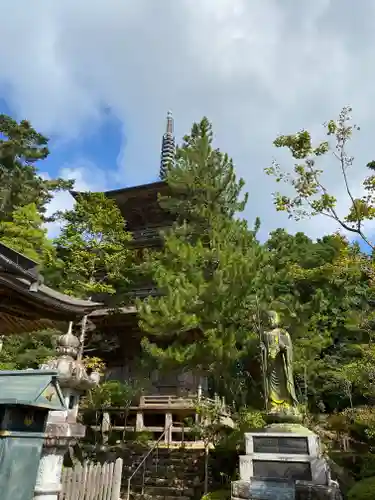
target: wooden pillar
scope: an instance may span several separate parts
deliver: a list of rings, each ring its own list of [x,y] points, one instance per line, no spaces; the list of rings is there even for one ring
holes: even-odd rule
[[[173,418],[171,413],[169,412],[168,411],[165,415],[165,442],[167,443],[171,443],[172,439],[172,428]]]
[[[143,411],[138,411],[136,417],[136,432],[142,432],[144,428],[144,422],[143,415]]]
[[[101,431],[102,433],[103,444],[107,444],[108,442],[109,435],[111,424],[110,414],[107,412],[103,412],[102,419]]]

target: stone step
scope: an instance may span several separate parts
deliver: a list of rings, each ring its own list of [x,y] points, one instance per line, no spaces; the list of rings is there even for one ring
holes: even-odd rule
[[[199,474],[203,469],[203,467],[185,464],[150,464],[146,463],[145,466],[141,465],[138,470],[136,474],[143,474],[144,471],[149,472],[153,474],[157,474],[158,476],[163,477],[165,473],[172,472],[170,471],[181,472],[191,474]],[[132,474],[137,468],[138,464],[134,464],[130,465],[123,465],[123,474]]]
[[[194,497],[194,488],[181,488],[170,486],[152,486],[144,485],[143,492],[148,495],[155,497],[161,496],[168,497],[172,496],[177,497]],[[131,485],[132,492],[138,493],[142,493],[142,485]]]
[[[144,465],[150,469],[157,467],[173,467],[176,469],[189,470],[194,471],[203,469],[204,463],[179,462],[179,461],[174,462],[154,459],[155,460],[147,460],[139,467],[143,470]],[[128,470],[132,469],[135,470],[142,462],[130,462],[128,463],[123,463],[123,467]]]
[[[191,498],[190,497],[180,496],[159,496],[151,495],[143,493],[135,493],[132,492],[130,497],[134,500],[191,500]]]
[[[172,496],[174,495],[169,496],[159,495],[161,496],[152,495],[145,493],[133,493],[132,491],[131,496],[134,500],[191,500],[191,498],[186,496]]]
[[[201,483],[199,476],[193,475],[191,476],[182,478],[178,478],[174,476],[168,478],[164,478],[152,476],[146,477],[144,481],[146,485],[155,486],[164,486],[180,488],[188,488],[200,485]]]
[[[160,455],[159,453],[153,452],[146,459],[146,461],[153,460],[157,460],[161,462],[171,462],[175,463],[179,462],[198,463],[202,462],[205,458],[203,456],[193,457],[186,456],[182,457],[171,455],[170,456]],[[133,463],[137,462],[137,463],[141,462],[144,458],[144,456],[138,456],[140,455],[132,456],[124,455],[122,456],[124,463]]]
[[[165,459],[169,459],[173,458],[181,460],[198,460],[203,458],[204,454],[200,453],[200,454],[181,453],[177,453],[173,451],[166,453],[159,449],[154,449],[150,454],[150,456],[158,455]],[[137,458],[142,458],[146,455],[149,450],[144,453],[140,454],[133,454],[122,451],[121,456],[125,459],[128,457],[132,459]]]

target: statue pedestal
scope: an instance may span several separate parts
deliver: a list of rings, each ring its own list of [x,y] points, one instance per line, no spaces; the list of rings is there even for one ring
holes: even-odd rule
[[[85,433],[85,426],[72,422],[68,422],[64,416],[64,412],[56,412],[58,414],[54,416],[54,412],[50,412],[46,429],[46,436],[42,452],[34,494],[34,500],[58,500],[61,489],[61,477],[63,462],[63,458],[69,446],[73,444],[78,439],[84,437]]]
[[[245,433],[246,455],[240,457],[240,480],[232,483],[232,500],[242,499],[247,500],[266,500],[270,499],[291,500],[340,500],[341,496],[337,486],[331,481],[329,468],[326,460],[322,455],[319,439],[317,435],[300,424],[272,424],[265,428],[263,432]]]

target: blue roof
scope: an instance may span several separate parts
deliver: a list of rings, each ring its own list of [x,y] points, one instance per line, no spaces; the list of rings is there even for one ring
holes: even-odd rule
[[[20,405],[37,407],[52,410],[66,410],[62,393],[57,380],[57,372],[44,370],[16,370],[14,371],[0,371],[0,405],[11,405],[15,404]]]

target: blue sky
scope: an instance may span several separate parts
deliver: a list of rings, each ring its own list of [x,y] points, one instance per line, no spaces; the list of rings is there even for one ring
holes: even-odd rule
[[[77,136],[64,138],[56,134],[49,137],[50,156],[39,165],[40,171],[48,173],[52,178],[61,175],[61,170],[82,165],[95,168],[95,176],[99,178],[98,182],[94,182],[95,186],[99,185],[101,173],[103,178],[103,188],[108,189],[114,189],[146,182],[151,182],[155,180],[158,174],[159,158],[156,154],[155,159],[149,167],[144,170],[130,167],[126,168],[127,174],[123,179],[118,174],[118,157],[121,150],[126,144],[126,135],[124,136],[123,123],[107,108],[101,111],[99,119],[93,125],[87,124]],[[14,110],[0,94],[0,113],[4,113],[19,119],[26,118]],[[161,117],[161,126],[165,117]]]
[[[8,20],[2,27],[2,38],[13,42],[0,46],[0,108],[15,117],[29,119],[37,130],[51,138],[51,155],[40,169],[49,173],[75,179],[77,189],[106,189],[150,182],[158,177],[161,141],[167,110],[173,110],[177,141],[189,131],[192,123],[206,116],[213,122],[216,144],[233,157],[238,174],[244,178],[250,195],[246,216],[250,221],[260,215],[263,237],[276,227],[286,227],[290,232],[303,231],[314,237],[337,230],[335,223],[327,219],[315,218],[296,223],[274,210],[271,197],[276,184],[263,173],[275,157],[288,167],[292,166],[290,161],[272,147],[276,135],[292,133],[306,127],[318,141],[322,138],[322,123],[337,116],[343,106],[352,104],[354,120],[361,125],[361,131],[350,146],[349,154],[355,155],[355,164],[350,173],[350,182],[355,196],[362,195],[361,182],[365,174],[364,164],[373,159],[373,131],[375,127],[375,89],[374,85],[375,35],[375,0],[354,4],[352,0],[334,0],[315,0],[296,7],[295,0],[200,0],[199,9],[189,0],[155,2],[151,0],[89,0],[56,2],[41,0],[37,2],[1,0],[0,17]],[[337,164],[329,157],[324,182],[338,199],[338,211],[344,215],[348,202]],[[70,207],[71,200],[63,195],[54,200],[51,209]]]

